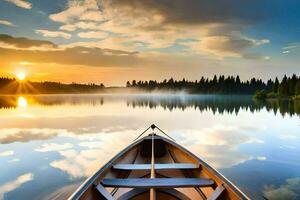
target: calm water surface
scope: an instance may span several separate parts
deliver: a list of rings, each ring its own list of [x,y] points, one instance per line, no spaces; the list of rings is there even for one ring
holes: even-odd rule
[[[217,169],[253,199],[300,199],[300,102],[276,101],[265,103],[254,102],[249,96],[224,96],[166,95],[51,95],[47,96],[0,96],[0,199],[14,200],[25,199],[47,199],[60,195],[67,195],[75,190],[83,181],[122,149],[131,143],[136,136],[152,123],[156,124],[171,135],[177,142],[190,150]]]

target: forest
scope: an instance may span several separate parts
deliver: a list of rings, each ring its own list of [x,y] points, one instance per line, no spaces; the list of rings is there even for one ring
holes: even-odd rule
[[[75,83],[67,84],[56,82],[42,82],[20,81],[15,80],[17,79],[7,78],[0,78],[0,94],[53,94],[74,93],[92,93],[101,92],[104,88],[105,87],[102,83],[100,84],[93,84],[95,83],[87,84],[81,84]]]
[[[168,91],[175,92],[184,91],[191,94],[246,94],[253,95],[256,99],[279,98],[287,98],[300,99],[300,77],[294,74],[290,77],[284,76],[280,81],[277,77],[275,80],[270,79],[265,82],[261,79],[253,78],[249,80],[242,81],[239,76],[229,76],[225,77],[224,75],[217,77],[216,75],[211,79],[202,77],[198,80],[192,81],[186,80],[184,77],[182,80],[166,79],[160,82],[156,80],[143,81],[141,80],[137,81],[133,79],[131,82],[127,81],[126,86],[123,90],[130,89],[136,89],[132,91],[152,92],[159,91]],[[21,81],[11,78],[0,78],[0,94],[41,94],[84,93],[92,93],[105,92],[106,87],[102,84],[96,84],[92,83],[88,84],[84,84],[74,83],[68,84],[56,82],[41,82]]]
[[[150,91],[157,90],[175,90],[173,91],[185,90],[189,93],[214,94],[249,94],[254,95],[259,99],[267,98],[290,97],[295,97],[299,98],[300,92],[300,77],[294,74],[292,77],[287,77],[286,74],[280,82],[277,77],[275,80],[269,79],[266,83],[260,79],[252,78],[250,80],[242,81],[239,76],[230,76],[226,77],[222,75],[218,77],[215,75],[212,79],[201,77],[200,80],[193,81],[189,81],[184,79],[178,81],[171,78],[168,80],[166,79],[161,82],[155,80],[143,81],[138,81],[134,80],[130,82],[128,80],[126,86],[127,87],[139,88]]]

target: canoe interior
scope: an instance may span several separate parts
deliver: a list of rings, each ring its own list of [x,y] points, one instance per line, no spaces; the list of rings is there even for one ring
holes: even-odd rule
[[[117,155],[109,162],[104,166],[93,176],[84,183],[73,195],[70,199],[90,200],[99,199],[110,199],[97,189],[97,185],[110,195],[114,199],[126,199],[141,200],[150,199],[150,190],[147,186],[155,189],[155,193],[156,199],[172,200],[177,199],[249,199],[231,183],[211,167],[188,151],[174,142],[161,136],[154,135],[151,140],[151,135],[143,138],[129,146]],[[154,152],[155,164],[157,164],[155,171],[155,180],[148,180],[151,178],[151,166],[146,164],[151,164],[152,150],[152,141],[154,141]],[[153,181],[161,184],[161,187],[156,187],[152,185]],[[133,181],[124,183],[122,179],[129,179]],[[169,181],[161,181],[159,180],[171,180]]]

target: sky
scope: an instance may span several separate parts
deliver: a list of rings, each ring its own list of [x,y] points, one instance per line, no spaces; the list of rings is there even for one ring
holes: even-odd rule
[[[49,81],[89,83],[103,83],[110,86],[124,86],[127,80],[146,80],[153,79],[160,80],[172,78],[181,79],[198,80],[203,76],[211,77],[215,75],[239,75],[243,81],[255,76],[264,80],[277,77],[281,78],[284,74],[290,75],[294,73],[300,75],[300,0],[155,0],[0,0],[0,76],[14,77],[16,73],[22,71],[27,74],[28,79],[35,81]]]

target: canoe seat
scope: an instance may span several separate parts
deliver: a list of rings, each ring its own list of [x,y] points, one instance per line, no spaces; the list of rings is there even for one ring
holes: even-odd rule
[[[170,163],[166,164],[155,164],[154,167],[156,170],[165,169],[198,169],[200,165],[185,163]],[[114,169],[123,170],[150,170],[151,168],[151,164],[117,164],[113,166]]]
[[[106,187],[110,187],[131,188],[172,188],[191,187],[208,187],[213,185],[214,181],[210,179],[198,178],[145,178],[130,178],[128,179],[103,179],[101,182],[102,185]]]

